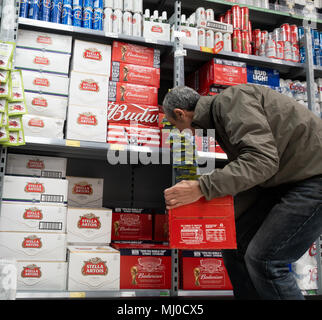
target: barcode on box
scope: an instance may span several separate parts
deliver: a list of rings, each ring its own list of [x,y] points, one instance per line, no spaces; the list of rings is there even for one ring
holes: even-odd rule
[[[56,171],[41,171],[41,177],[46,178],[57,178],[61,179],[62,177],[62,172]]]
[[[64,196],[62,195],[54,195],[42,194],[41,197],[40,201],[43,202],[60,203],[64,203]]]
[[[62,230],[62,222],[45,222],[41,221],[43,222],[39,222],[39,230]]]

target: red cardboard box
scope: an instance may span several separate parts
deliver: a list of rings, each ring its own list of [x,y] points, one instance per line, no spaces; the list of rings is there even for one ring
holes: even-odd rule
[[[168,214],[155,214],[154,217],[154,235],[153,237],[154,241],[167,242],[169,241],[169,229]]]
[[[112,241],[117,240],[152,240],[152,214],[137,213],[139,214],[133,213],[119,213],[113,212],[112,217],[112,232],[111,239]]]
[[[120,289],[171,289],[171,251],[168,246],[156,244],[122,244],[116,243],[111,246],[120,251],[121,258],[120,259]]]
[[[146,105],[154,105],[152,106],[158,105],[158,88],[134,84],[119,82],[109,81],[109,89],[108,100],[112,102],[131,103],[141,104]]]
[[[112,57],[111,61],[125,62],[126,63],[144,66],[156,68],[160,68],[160,50],[152,48],[122,42],[114,41],[112,49]]]
[[[181,288],[184,290],[232,290],[233,288],[223,261],[222,255],[220,251],[189,251],[183,250],[180,255],[180,272]]]
[[[122,82],[142,85],[151,86],[159,88],[160,86],[160,69],[151,67],[141,66],[136,65],[127,63],[123,63],[116,61],[112,61],[112,67],[111,71],[110,80],[117,82]]]
[[[169,235],[171,248],[195,250],[202,249],[214,250],[221,249],[237,249],[236,240],[233,197],[227,195],[226,197],[218,198],[208,201],[204,197],[194,203],[169,210]]]

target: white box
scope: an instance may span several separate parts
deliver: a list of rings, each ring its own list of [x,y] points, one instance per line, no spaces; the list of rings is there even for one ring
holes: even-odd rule
[[[165,41],[170,41],[170,24],[150,21],[144,21],[143,26],[143,37],[153,42],[154,41],[160,40]]]
[[[104,179],[98,178],[77,177],[73,177],[67,176],[68,184],[68,202],[69,206],[74,207],[98,208],[102,208],[103,202],[103,191]]]
[[[183,26],[179,26],[179,31],[183,33],[182,34],[183,36],[178,39],[180,39],[180,43],[184,45],[191,45],[198,46],[198,29],[193,27]],[[171,30],[171,41],[174,41],[174,27],[172,27]]]
[[[62,233],[37,233],[15,232],[6,232],[0,231],[0,256],[3,257],[13,258],[17,260],[29,260],[62,261],[66,261],[66,234]]]
[[[87,208],[78,208],[68,207],[67,222],[67,243],[76,243],[85,245],[94,244],[108,245],[111,241],[111,231],[112,211],[109,209]]]
[[[70,54],[58,53],[44,51],[32,49],[16,48],[15,67],[21,69],[38,70],[44,72],[51,72],[63,74],[68,76],[70,59]]]
[[[45,93],[55,94],[59,95],[68,96],[69,88],[69,78],[65,76],[39,72],[35,71],[26,70],[22,70],[23,81],[25,90],[30,91]]]
[[[106,109],[106,105],[108,100],[108,89],[109,83],[107,75],[100,75],[80,72],[72,71],[71,74],[69,96],[69,104],[74,104],[89,107],[89,106],[104,109]]]
[[[99,142],[106,142],[107,122],[107,108],[97,108],[74,105],[69,105],[68,110],[67,120],[66,135],[66,139],[86,141]]]
[[[74,44],[72,62],[72,70],[75,71],[106,75],[109,79],[110,74],[111,62],[111,46],[103,44],[97,43],[78,40],[75,40]]]
[[[45,261],[17,261],[17,290],[36,291],[62,291],[66,290],[67,286],[67,262]]]
[[[120,252],[108,246],[104,247],[98,247],[85,246],[83,247],[68,247],[68,260],[69,264],[68,279],[68,291],[76,291],[80,290],[85,291],[119,290],[120,286]]]
[[[2,203],[0,219],[0,231],[13,231],[17,232],[21,231],[26,232],[66,232],[67,207],[60,206],[44,205],[34,204],[27,202],[19,203],[3,201]]]
[[[63,131],[64,127],[64,120],[41,116],[35,115],[26,114],[22,116],[24,132],[25,136],[31,136],[49,138],[59,139],[63,139],[64,135]]]
[[[19,29],[17,39],[17,46],[29,48],[42,49],[49,51],[53,51],[67,53],[71,53],[72,41],[72,37],[70,36],[61,35],[50,33],[32,31]]]
[[[2,199],[5,201],[32,202],[33,204],[38,203],[42,203],[58,205],[63,205],[63,206],[67,204],[68,186],[68,181],[61,179],[41,178],[27,177],[11,176],[5,175],[4,178],[3,192]]]
[[[7,157],[6,168],[6,175],[15,175],[34,176],[48,178],[65,178],[66,176],[67,158],[53,157],[33,155],[18,154],[8,153]]]

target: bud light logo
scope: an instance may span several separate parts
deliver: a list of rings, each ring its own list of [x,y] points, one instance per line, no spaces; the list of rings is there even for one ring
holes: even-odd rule
[[[83,19],[84,21],[91,20],[91,16],[92,16],[90,12],[86,11],[84,13]]]
[[[43,7],[48,8],[52,7],[51,6],[51,0],[43,0]]]
[[[52,9],[57,8],[59,13],[60,12],[62,11],[62,2],[55,2],[57,3],[53,2],[52,3]]]
[[[77,8],[76,10],[75,8],[73,15],[74,15],[74,19],[78,19],[81,20],[82,18],[82,13],[81,9]]]

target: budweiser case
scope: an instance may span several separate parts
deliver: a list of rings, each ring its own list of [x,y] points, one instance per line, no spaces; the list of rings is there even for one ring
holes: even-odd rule
[[[66,114],[68,99],[69,98],[60,96],[43,94],[32,92],[26,92],[25,90],[25,95],[28,114],[35,115],[43,116],[53,118],[65,120],[66,118]]]
[[[68,75],[69,70],[70,54],[61,53],[47,52],[42,50],[38,50],[21,48],[16,48],[15,67],[20,69],[37,70],[45,72],[51,72],[63,74]]]
[[[111,54],[111,46],[98,43],[75,40],[74,45],[72,63],[72,70],[77,71],[98,74],[105,74],[108,78],[110,74]]]
[[[21,47],[39,49],[49,51],[53,51],[67,53],[71,53],[72,40],[71,36],[60,35],[51,33],[47,33],[24,30],[19,29],[18,32],[17,43],[17,47]]]
[[[111,242],[111,231],[112,211],[109,209],[87,208],[76,208],[68,207],[67,224],[67,241],[70,243],[79,243],[87,245],[91,244],[91,243],[107,245]]]
[[[104,179],[95,178],[79,177],[73,177],[67,176],[68,183],[68,205],[74,207],[101,208],[103,203],[103,191]]]
[[[68,279],[68,290],[71,291],[79,290],[90,291],[119,290],[120,286],[120,253],[116,250],[107,246],[103,247],[85,246],[82,247],[68,246],[68,260],[69,264]]]
[[[75,105],[79,105],[89,107],[89,106],[104,109],[106,108],[106,103],[108,100],[108,87],[109,89],[108,77],[104,75],[100,75],[80,72],[72,71],[71,76],[69,92],[69,104]]]
[[[160,86],[160,69],[156,68],[141,66],[136,65],[127,63],[123,63],[116,61],[112,61],[112,68],[111,73],[110,80],[117,82],[122,82],[142,85],[151,86],[159,88]]]
[[[223,261],[221,251],[189,251],[183,250],[180,255],[180,268],[181,288],[184,290],[232,290],[233,288]]]
[[[42,203],[58,205],[63,205],[67,204],[68,184],[68,180],[58,179],[43,178],[25,177],[11,176],[5,175],[4,178],[3,193],[2,197],[4,201],[31,202],[36,203]]]
[[[67,139],[72,139],[85,141],[102,142],[106,142],[107,122],[107,113],[105,108],[97,108],[74,105],[69,104],[68,110],[66,136]]]
[[[36,291],[61,291],[66,290],[67,284],[67,262],[31,261],[17,261],[17,290]]]
[[[132,103],[148,105],[158,105],[158,88],[140,85],[121,82],[116,82],[110,81],[109,83],[108,100],[112,102],[128,103]]]
[[[154,231],[153,240],[156,241],[163,241],[168,242],[169,240],[169,229],[168,214],[156,214],[152,217],[154,217]]]
[[[2,206],[0,220],[0,231],[9,231],[40,232],[66,232],[66,221],[67,207],[60,206],[46,205],[35,204],[27,202],[20,203],[3,201]]]
[[[66,261],[66,234],[62,233],[37,233],[15,232],[4,232],[0,231],[0,256],[11,258],[18,260],[28,260],[61,261]]]
[[[7,175],[15,175],[34,176],[48,178],[65,178],[66,176],[67,158],[52,157],[31,155],[17,154],[8,153],[7,159],[6,172]]]
[[[114,40],[112,50],[112,61],[124,62],[126,63],[145,66],[149,67],[160,68],[160,50],[152,48],[121,42],[115,41]]]
[[[170,24],[151,21],[144,21],[143,24],[143,37],[147,39],[152,42],[159,40],[164,41],[170,41]]]
[[[156,244],[113,244],[113,247],[119,250],[121,255],[120,270],[120,289],[171,289],[171,251],[168,246]]]

